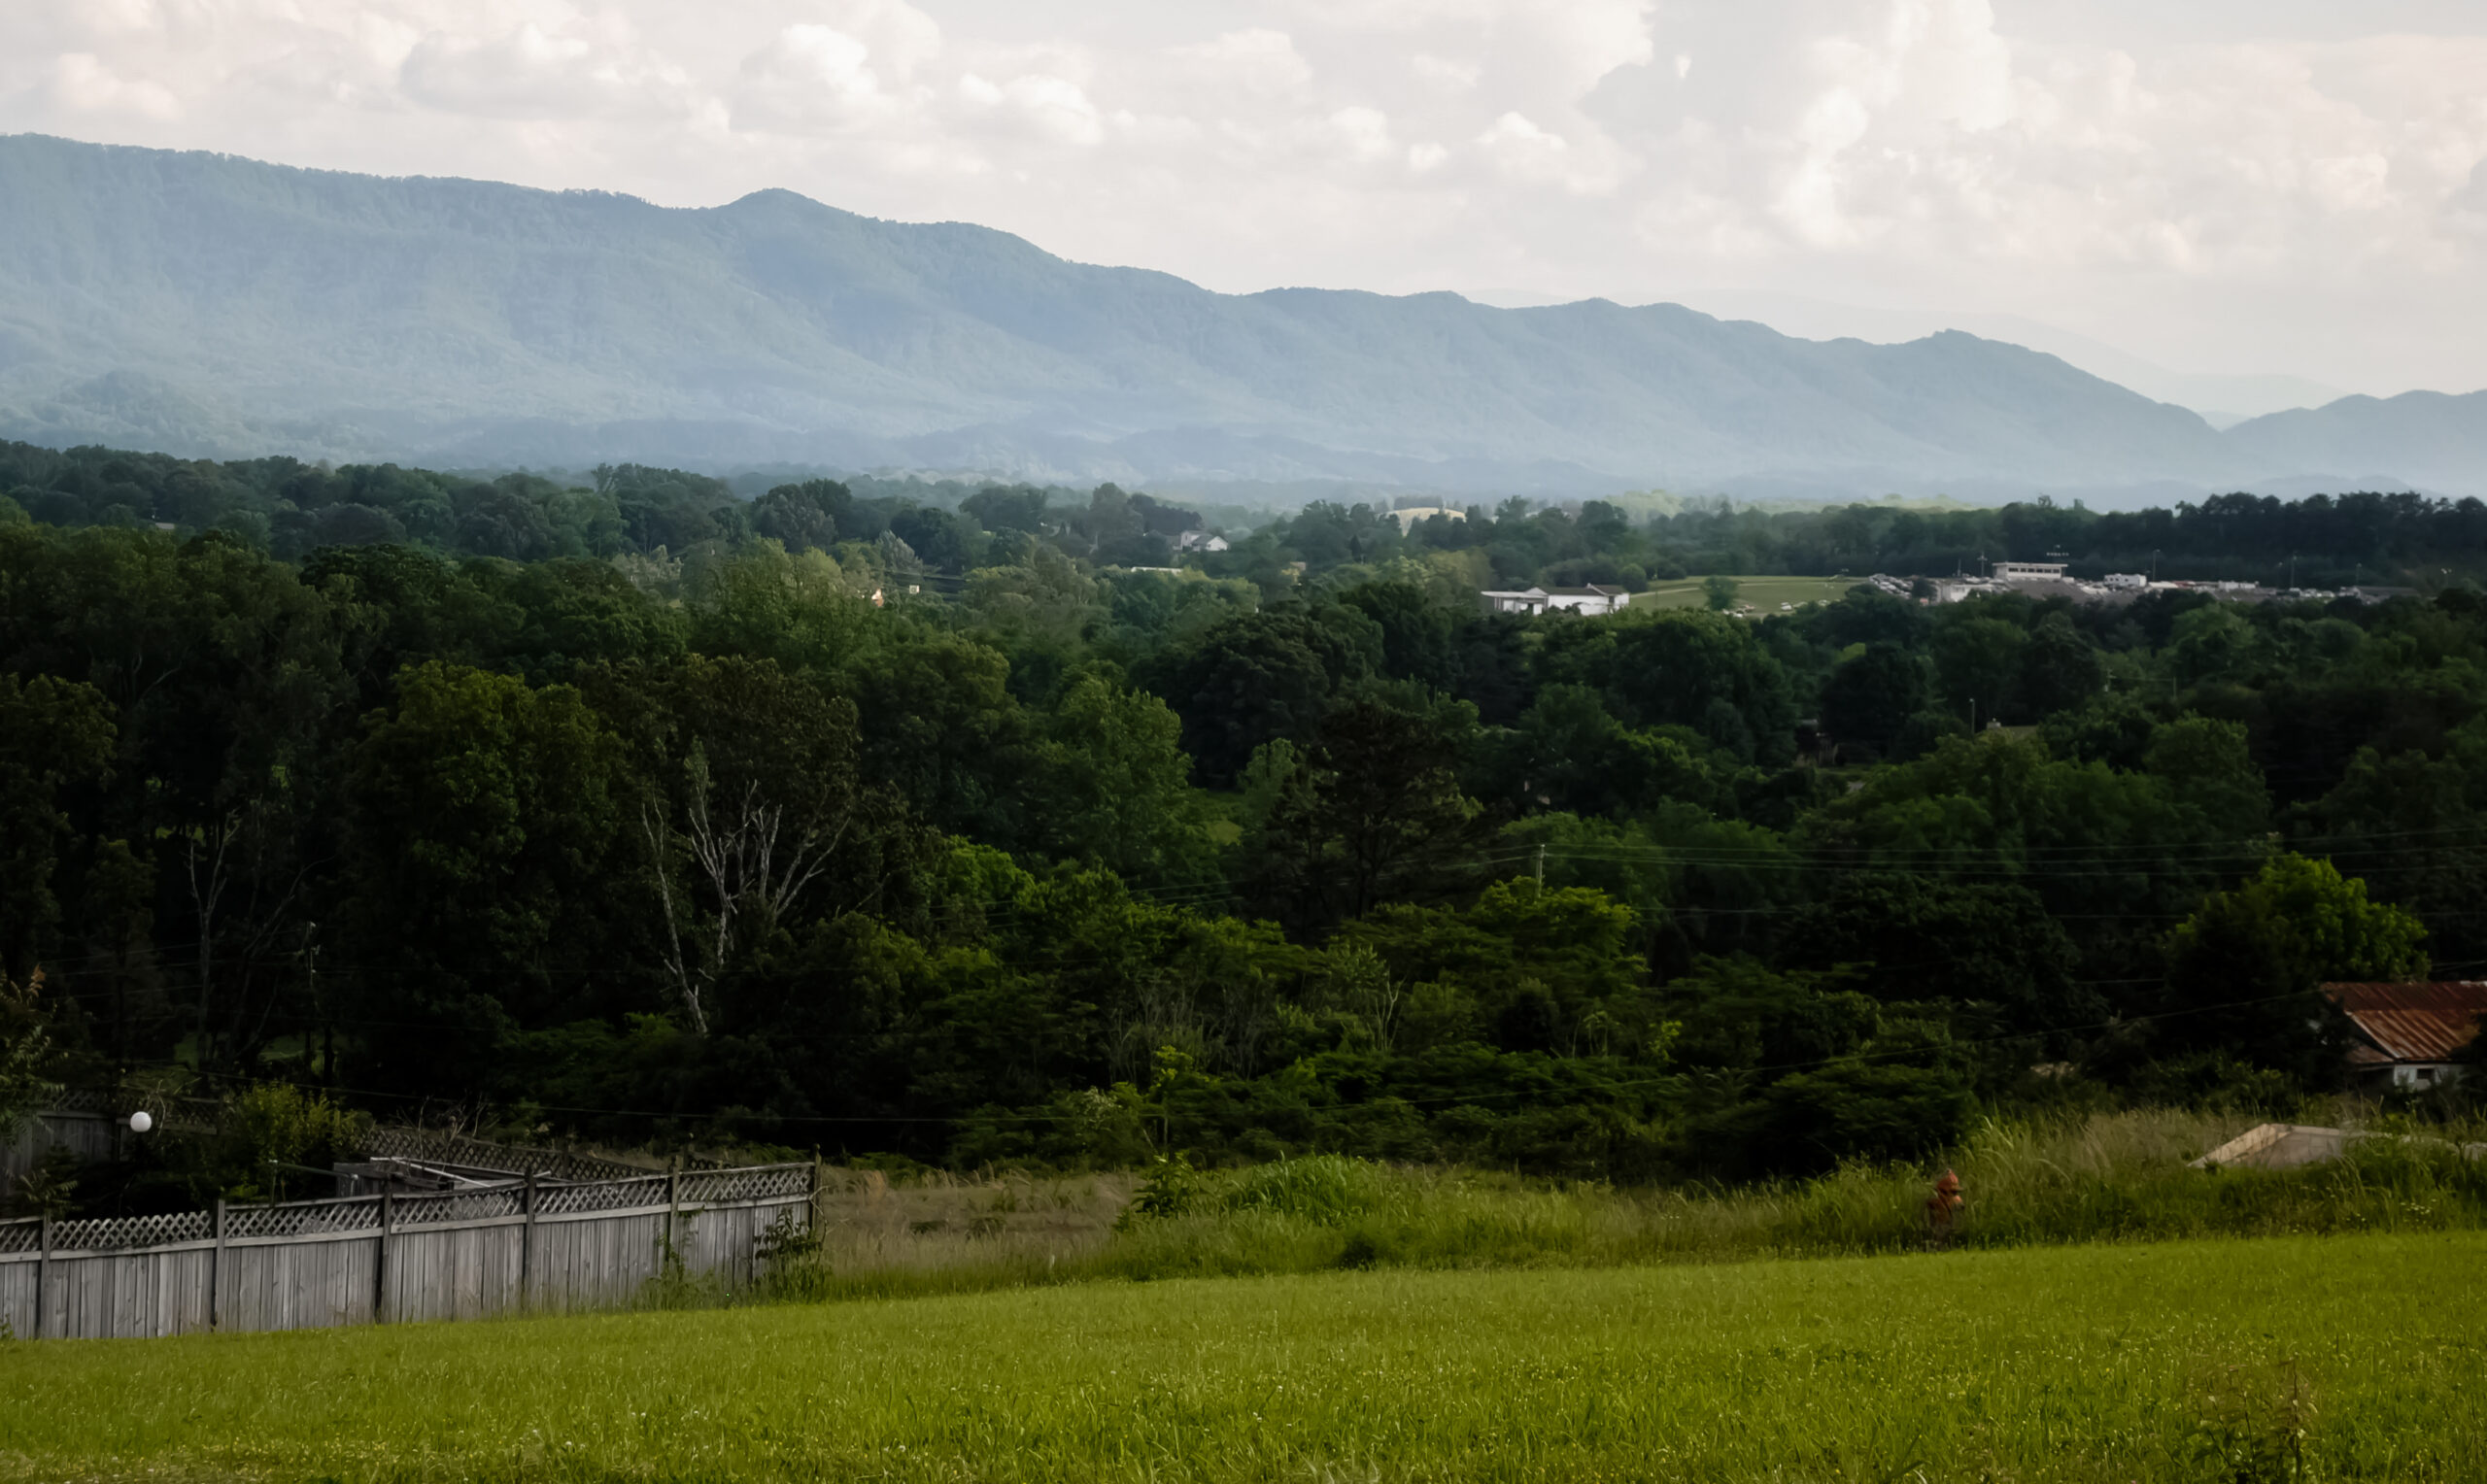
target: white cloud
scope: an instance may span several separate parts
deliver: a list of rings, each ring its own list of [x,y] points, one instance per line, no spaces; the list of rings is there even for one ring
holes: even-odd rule
[[[99,57],[87,51],[60,54],[52,68],[51,92],[58,105],[72,115],[131,114],[153,119],[171,119],[181,113],[180,101],[169,89],[152,80],[124,78],[114,73]]]
[[[1358,164],[1372,164],[1395,157],[1399,152],[1392,138],[1388,117],[1378,110],[1367,107],[1348,107],[1338,111],[1325,119],[1319,132],[1342,157]]]
[[[587,116],[682,112],[697,89],[690,76],[635,44],[627,28],[574,24],[551,29],[529,19],[497,34],[475,36],[434,31],[421,38],[399,67],[400,84],[408,99],[443,111],[499,118],[562,119]]]
[[[1169,54],[1186,81],[1238,90],[1258,99],[1281,99],[1300,92],[1312,78],[1312,70],[1296,49],[1291,35],[1264,27],[1222,34],[1209,42],[1173,48]]]
[[[998,84],[971,72],[960,79],[960,95],[993,125],[1007,133],[1080,147],[1097,146],[1107,135],[1107,118],[1083,87],[1070,79],[1047,73],[1024,74]]]
[[[461,174],[614,188],[688,205],[779,185],[880,216],[985,220],[1077,257],[1157,265],[1229,288],[1307,282],[1380,288],[1527,287],[1645,300],[1717,287],[2029,315],[2208,369],[2292,369],[2327,380],[2487,385],[2487,352],[2445,330],[2487,309],[2487,11],[2461,35],[2414,0],[2370,0],[2364,34],[2266,34],[2246,5],[2176,30],[2132,9],[2113,25],[1965,0],[1267,0],[1192,19],[1180,7],[1152,11],[1141,35],[1125,8],[1089,0],[1007,11],[875,0],[748,0],[719,8],[642,0],[87,0],[0,6],[0,128],[223,150],[327,167]]]
[[[838,25],[810,20],[785,26],[767,45],[744,58],[732,119],[737,127],[797,132],[929,126],[919,116],[933,90],[912,81],[939,53],[941,41],[937,25],[913,8],[898,4],[852,4]]]

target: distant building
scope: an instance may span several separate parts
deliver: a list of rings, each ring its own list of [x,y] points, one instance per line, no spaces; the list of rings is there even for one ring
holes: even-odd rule
[[[1229,550],[1229,543],[1221,536],[1199,530],[1188,530],[1179,534],[1175,543],[1177,551],[1195,551],[1205,553],[1221,553]]]
[[[1592,616],[1618,612],[1628,606],[1632,596],[1628,590],[1620,588],[1590,585],[1583,588],[1551,590],[1545,597],[1548,608],[1565,609]]]
[[[2128,574],[2110,573],[2103,578],[2103,586],[2111,590],[2126,591],[2138,591],[2148,589],[2150,579],[2142,574]]]
[[[1404,508],[1393,510],[1390,514],[1404,531],[1438,515],[1456,522],[1464,522],[1467,518],[1465,511],[1445,506],[1436,505]]]
[[[2465,1069],[2456,1058],[2479,1033],[2481,1015],[2487,1015],[2487,981],[2458,981],[2424,983],[2335,983],[2323,985],[2323,992],[2348,1018],[2354,1038],[2347,1057],[2351,1075],[2360,1085],[2372,1089],[2423,1090],[2459,1078]]]
[[[1992,564],[1992,575],[1994,580],[2007,583],[2027,582],[2064,582],[2067,563],[1998,561]]]
[[[1552,610],[1571,611],[1593,617],[1618,612],[1628,606],[1632,595],[1624,589],[1592,585],[1581,588],[1549,590],[1534,587],[1517,590],[1484,590],[1479,594],[1488,613],[1515,613],[1534,615]]]

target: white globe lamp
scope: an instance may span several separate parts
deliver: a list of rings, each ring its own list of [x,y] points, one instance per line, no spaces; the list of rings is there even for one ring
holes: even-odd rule
[[[151,1114],[144,1110],[139,1110],[129,1115],[126,1121],[128,1127],[133,1133],[144,1134],[152,1129],[153,1122]]]

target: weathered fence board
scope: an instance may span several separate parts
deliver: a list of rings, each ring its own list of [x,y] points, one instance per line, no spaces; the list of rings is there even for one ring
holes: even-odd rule
[[[16,1139],[0,1149],[0,1196],[10,1192],[17,1179],[35,1169],[54,1146],[64,1147],[82,1164],[107,1160],[114,1155],[118,1121],[106,1112],[70,1109],[48,1109],[31,1118]]]
[[[536,1188],[525,1184],[447,1195],[351,1197],[115,1221],[0,1223],[0,1323],[20,1337],[145,1337],[207,1330],[288,1330],[365,1323],[469,1319],[515,1311],[563,1311],[628,1305],[666,1271],[668,1247],[683,1275],[734,1290],[763,1277],[762,1237],[781,1219],[807,1230],[817,1182],[811,1165],[779,1165]]]

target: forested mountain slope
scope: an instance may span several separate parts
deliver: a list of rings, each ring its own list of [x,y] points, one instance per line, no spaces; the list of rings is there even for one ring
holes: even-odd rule
[[[2251,457],[2197,418],[2017,347],[1950,332],[1901,346],[1802,341],[1670,305],[1495,309],[1443,293],[1401,298],[1310,289],[1220,295],[1161,273],[1070,263],[996,230],[875,221],[776,190],[707,210],[667,210],[617,195],[298,170],[239,159],[15,136],[0,152],[0,434],[53,446],[89,441],[223,455],[284,448],[310,456],[551,462],[625,457],[711,465],[776,459],[956,467],[1041,479],[1375,479],[1497,492],[1598,492],[1622,486],[1985,493],[2218,486],[2341,460],[2262,433]],[[2359,472],[2393,476],[2380,455]]]

